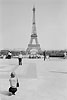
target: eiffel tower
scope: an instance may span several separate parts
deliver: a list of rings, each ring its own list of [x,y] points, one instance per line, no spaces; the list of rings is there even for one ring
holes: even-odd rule
[[[41,52],[40,44],[38,42],[36,29],[35,16],[35,7],[33,7],[33,19],[32,28],[32,32],[30,42],[28,45],[28,49],[27,47],[26,52],[27,54],[32,53],[30,52],[35,50],[37,54],[37,52]],[[33,44],[33,42],[35,39],[35,44]]]

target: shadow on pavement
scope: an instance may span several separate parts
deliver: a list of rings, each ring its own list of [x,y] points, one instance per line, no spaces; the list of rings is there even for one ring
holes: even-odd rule
[[[67,72],[55,71],[51,71],[49,72],[55,73],[66,74],[67,74]]]
[[[0,94],[8,96],[9,96],[13,95],[8,91],[2,90],[4,91],[0,90]]]

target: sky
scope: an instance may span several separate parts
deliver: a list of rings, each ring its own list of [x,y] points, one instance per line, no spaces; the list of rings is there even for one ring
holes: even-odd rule
[[[67,49],[67,1],[65,0],[0,0],[0,49],[6,48],[11,49],[23,48],[25,49],[27,48],[31,38],[32,30],[32,24],[33,14],[32,9],[34,4],[35,6],[36,12],[35,10],[36,28],[38,41],[42,49],[51,50],[51,49],[55,50],[60,49]]]

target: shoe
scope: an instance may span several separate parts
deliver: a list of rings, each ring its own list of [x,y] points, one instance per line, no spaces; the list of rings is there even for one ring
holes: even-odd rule
[[[15,95],[15,93],[12,93],[12,95]]]

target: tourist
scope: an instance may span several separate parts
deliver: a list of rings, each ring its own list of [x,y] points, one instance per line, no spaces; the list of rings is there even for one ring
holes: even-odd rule
[[[18,78],[16,76],[15,72],[12,72],[10,76],[9,82],[10,80],[10,85],[9,92],[13,95],[15,95],[16,90],[17,92],[17,87],[20,87],[19,86]],[[17,85],[18,83],[18,86]]]
[[[22,54],[20,53],[18,58],[19,62],[19,65],[22,65]]]
[[[44,57],[44,61],[45,61],[46,55],[45,50],[43,53]]]
[[[6,57],[6,59],[11,59],[12,55],[11,51],[10,53],[9,51]]]

